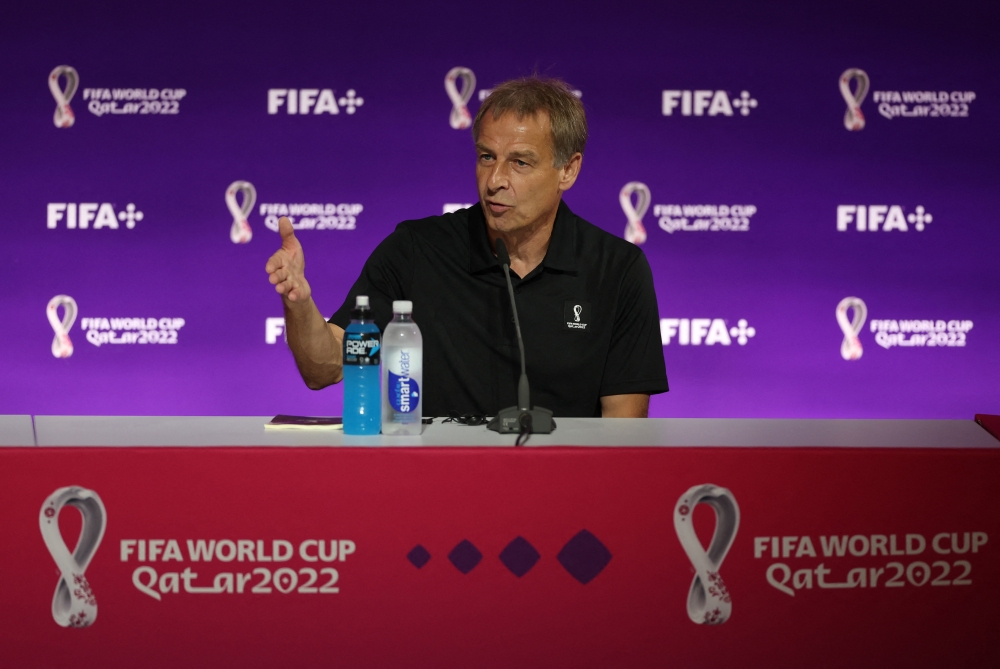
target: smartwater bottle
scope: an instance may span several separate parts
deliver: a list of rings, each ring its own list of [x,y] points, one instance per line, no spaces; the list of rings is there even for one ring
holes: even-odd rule
[[[382,433],[388,435],[420,435],[422,427],[422,337],[419,329],[412,319],[412,301],[393,301],[394,317],[385,330],[383,341],[382,374]]]
[[[375,435],[379,433],[381,418],[380,374],[379,369],[381,353],[380,331],[374,320],[370,309],[368,296],[360,295],[356,297],[356,306],[351,315],[351,322],[345,330],[343,345],[344,401],[343,416],[344,433],[351,435]]]

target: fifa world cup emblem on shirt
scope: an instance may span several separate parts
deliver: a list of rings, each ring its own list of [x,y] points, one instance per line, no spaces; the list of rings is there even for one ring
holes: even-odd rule
[[[226,204],[233,218],[230,234],[232,242],[237,244],[248,243],[252,237],[252,231],[248,222],[248,217],[256,201],[256,188],[248,181],[235,181],[227,188],[225,196]],[[237,193],[242,193],[243,197],[242,205],[237,202]]]
[[[844,117],[844,125],[848,131],[862,130],[865,126],[865,119],[860,106],[868,91],[870,83],[868,75],[863,70],[856,68],[850,68],[843,73],[839,80],[840,91],[847,105],[847,110]],[[851,92],[851,80],[857,81],[855,91]]]
[[[647,233],[641,219],[648,209],[651,201],[651,194],[649,188],[641,182],[629,182],[621,189],[619,198],[621,206],[627,218],[627,223],[623,237],[632,244],[639,245],[643,244],[647,238]],[[636,205],[632,206],[632,193],[636,193]]]
[[[77,304],[72,297],[65,295],[57,295],[50,300],[46,309],[46,315],[55,333],[51,348],[53,356],[57,358],[69,358],[73,353],[73,345],[68,335],[70,329],[75,321],[78,311]],[[63,315],[61,319],[58,314],[58,307],[64,307]]]
[[[697,624],[722,624],[730,617],[732,610],[732,599],[720,575],[720,568],[735,538],[739,526],[740,514],[735,498],[729,490],[710,484],[693,486],[680,497],[675,508],[674,519],[675,530],[682,546],[695,570],[695,575],[690,588],[687,600],[687,611],[690,619]],[[707,552],[697,537],[693,523],[693,511],[698,504],[706,504],[716,512],[716,526]]]
[[[97,602],[93,591],[84,573],[102,541],[106,525],[106,513],[104,505],[96,492],[77,486],[59,488],[51,494],[42,505],[39,517],[40,528],[44,542],[60,572],[52,603],[52,614],[56,623],[63,627],[88,627],[95,622],[97,614]],[[74,552],[70,552],[61,534],[58,521],[59,515],[64,506],[74,506],[82,515],[82,527]]]
[[[473,124],[467,105],[471,99],[476,86],[476,79],[472,70],[465,67],[454,67],[447,73],[444,83],[446,92],[453,105],[449,119],[450,126],[454,129],[467,129]],[[458,90],[458,81],[462,81],[462,91]]]
[[[57,104],[54,116],[54,123],[57,128],[69,128],[75,123],[75,117],[69,103],[79,86],[79,77],[77,72],[72,66],[62,65],[53,69],[48,78],[49,88]],[[66,80],[66,89],[62,88],[59,80],[64,75]]]
[[[867,318],[867,307],[862,299],[855,297],[846,297],[836,306],[836,319],[844,335],[841,347],[841,354],[844,360],[857,360],[861,358],[863,353],[862,345],[858,336]],[[847,315],[848,309],[853,309],[853,317],[849,320]]]

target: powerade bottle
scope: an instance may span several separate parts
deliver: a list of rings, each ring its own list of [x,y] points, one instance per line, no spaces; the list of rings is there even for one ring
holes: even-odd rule
[[[343,343],[344,404],[343,413],[343,426],[345,435],[374,435],[379,433],[381,416],[380,404],[379,371],[381,352],[380,332],[372,317],[368,296],[360,295],[356,297],[356,306],[351,315],[351,324],[346,328]]]
[[[382,433],[388,435],[421,435],[422,426],[422,337],[419,329],[412,319],[412,301],[393,301],[394,318],[387,326],[383,339],[384,347],[382,361]]]

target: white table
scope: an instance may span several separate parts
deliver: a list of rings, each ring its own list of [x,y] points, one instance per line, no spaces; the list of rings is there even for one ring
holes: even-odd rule
[[[780,419],[640,419],[560,418],[557,429],[550,435],[533,435],[528,442],[529,447],[561,445],[583,446],[696,447],[853,447],[998,448],[1000,443],[972,420],[824,420]],[[481,426],[473,427],[433,421],[420,437],[348,436],[339,431],[265,431],[264,426],[272,417],[35,416],[34,423],[36,442],[38,446],[486,446],[510,447],[514,442],[513,435],[499,435]],[[10,431],[0,421],[0,443],[14,445],[9,442],[30,437],[30,417],[14,417],[28,420],[12,421]]]
[[[35,446],[34,426],[30,415],[0,415],[0,446]]]

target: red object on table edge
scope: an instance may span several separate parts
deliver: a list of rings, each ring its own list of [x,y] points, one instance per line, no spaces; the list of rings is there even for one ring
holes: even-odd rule
[[[999,440],[1000,440],[1000,416],[985,414],[975,414],[975,421],[993,436]]]

